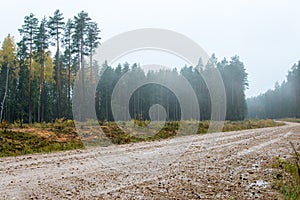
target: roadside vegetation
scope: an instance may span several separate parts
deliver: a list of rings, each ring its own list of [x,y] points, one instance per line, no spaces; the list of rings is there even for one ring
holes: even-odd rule
[[[80,149],[85,148],[79,136],[75,131],[74,125],[72,120],[65,120],[60,119],[55,121],[54,123],[35,123],[30,125],[26,124],[21,124],[17,122],[13,124],[7,124],[3,121],[1,125],[0,136],[0,157],[11,156],[16,156],[35,153],[44,153],[76,149]]]
[[[45,153],[59,151],[78,149],[83,149],[85,145],[96,146],[101,145],[100,143],[94,142],[98,134],[90,135],[92,134],[78,135],[73,120],[65,120],[61,118],[52,123],[44,123],[22,124],[18,121],[12,124],[8,124],[3,121],[1,125],[0,134],[0,157],[13,156],[36,153]],[[101,128],[111,143],[116,144],[124,144],[145,141],[151,141],[174,137],[176,136],[180,125],[181,124],[177,121],[156,124],[155,130],[161,130],[150,134],[144,134],[130,130],[130,135],[128,132],[124,132],[119,123],[113,122],[100,122],[93,120],[89,120],[86,124],[90,128]],[[269,119],[265,120],[255,120],[233,121],[226,121],[223,128],[223,132],[231,131],[278,126],[283,125],[283,123],[279,123]],[[151,121],[143,121],[133,120],[126,124],[124,122],[120,122],[127,127],[146,127]],[[209,127],[209,121],[202,121],[199,122],[197,134],[206,134]],[[188,123],[198,123],[192,121]],[[82,142],[83,137],[85,141]]]
[[[274,162],[272,167],[275,169],[273,184],[272,186],[282,194],[284,200],[299,200],[300,198],[300,171],[299,167],[300,163],[300,156],[299,158],[300,146],[298,149],[294,149],[295,152],[292,156],[286,159],[281,158],[277,157],[275,162]],[[291,146],[294,148],[293,145]]]
[[[300,118],[285,118],[281,119],[281,121],[292,122],[300,123]]]

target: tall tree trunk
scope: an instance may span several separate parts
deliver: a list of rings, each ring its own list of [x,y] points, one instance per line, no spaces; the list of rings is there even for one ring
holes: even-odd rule
[[[233,91],[234,86],[233,83],[233,79],[231,82],[231,115],[230,120],[233,120],[234,118],[234,89]]]
[[[240,95],[240,90],[238,88],[238,82],[235,82],[236,99],[236,103],[235,107],[236,111],[236,120],[242,120],[241,111],[242,109],[240,107],[240,100],[241,102]]]
[[[107,97],[108,93],[108,90],[106,85],[105,96],[105,106],[106,114],[105,112],[106,116],[106,119],[104,120],[109,121],[108,116],[108,95]]]
[[[93,47],[91,44],[90,51],[90,90],[91,94],[90,94],[92,98],[93,96],[93,91],[94,93],[93,88],[93,73],[92,75],[93,71],[93,65],[92,61],[93,53]]]
[[[32,36],[31,34],[30,47],[29,63],[29,68],[28,83],[28,122],[30,123],[32,122],[31,109],[31,79],[32,63]]]
[[[71,79],[70,81],[71,75],[70,76],[71,72],[71,52],[69,47],[68,54],[68,59],[67,74],[68,82],[66,83],[68,84],[67,87],[68,92],[67,90],[68,106],[68,117],[72,116],[70,114],[71,110],[70,109],[71,105],[70,100],[71,102]],[[69,46],[70,48],[70,44],[69,42]]]
[[[85,82],[85,77],[84,73],[85,75],[84,60],[84,53],[83,38],[81,38],[80,51],[80,58],[81,66],[82,78],[81,76],[82,80],[82,102],[84,105],[82,105],[82,109],[86,108],[85,107],[85,88],[84,80]],[[81,114],[82,118],[82,120],[85,120],[85,116],[83,115],[83,111]]]
[[[58,31],[58,27],[57,30],[57,118],[60,118],[61,116],[61,81],[60,74],[61,74],[59,52],[59,44]]]
[[[41,68],[40,81],[40,85],[41,89],[40,94],[40,122],[43,122],[44,120],[44,114],[45,102],[44,85],[45,81],[44,80],[44,69],[45,65],[44,56],[44,52],[43,52],[41,64]]]
[[[6,83],[5,90],[5,91],[3,99],[1,105],[1,111],[0,118],[1,116],[0,121],[1,123],[3,119],[3,114],[4,106],[7,94],[8,88],[8,84],[9,72],[9,68],[7,65]]]
[[[295,111],[296,109],[296,113],[295,117],[298,118],[300,117],[300,104],[299,100],[300,96],[300,86],[299,88],[300,84],[299,86],[300,82],[300,78],[299,76],[300,74],[297,74],[297,78],[298,78],[296,81],[296,91],[295,93],[296,97],[295,99],[296,107]],[[298,67],[300,67],[299,65]]]

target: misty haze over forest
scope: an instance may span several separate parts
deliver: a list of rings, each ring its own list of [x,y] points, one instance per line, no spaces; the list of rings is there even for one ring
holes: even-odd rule
[[[82,11],[72,19],[65,19],[62,13],[58,9],[53,16],[38,19],[32,14],[25,16],[23,26],[18,30],[23,39],[15,43],[13,36],[9,35],[3,40],[1,52],[1,83],[0,98],[4,100],[4,104],[1,110],[2,114],[1,119],[10,122],[18,120],[25,122],[33,122],[52,121],[57,118],[72,119],[72,105],[74,81],[80,67],[86,71],[86,77],[82,77],[82,88],[88,91],[89,83],[92,79],[92,73],[97,75],[99,67],[104,63],[98,63],[93,58],[95,50],[100,45],[100,30],[97,23],[92,21],[87,12]],[[288,73],[287,80],[280,84],[276,83],[275,89],[255,97],[249,98],[246,102],[245,91],[250,87],[248,81],[249,76],[246,71],[246,65],[236,55],[229,60],[225,58],[219,62],[214,53],[210,59],[211,66],[202,66],[201,70],[204,75],[212,67],[218,69],[222,75],[227,99],[227,105],[226,120],[242,120],[247,117],[254,118],[270,118],[299,117],[300,111],[300,92],[299,63],[294,65]],[[98,119],[103,120],[113,121],[110,102],[113,88],[122,75],[128,72],[132,72],[132,79],[147,79],[152,76],[163,79],[172,79],[176,80],[176,76],[182,75],[189,81],[196,94],[201,112],[201,120],[210,120],[210,95],[206,83],[194,66],[184,66],[180,69],[153,71],[144,72],[137,64],[132,63],[131,66],[126,62],[123,66],[119,64],[116,68],[108,66],[98,85],[96,93],[96,110]],[[144,120],[149,119],[148,110],[152,104],[160,103],[167,111],[167,120],[180,120],[180,107],[173,93],[166,88],[152,85],[147,87],[141,88],[135,92],[130,102],[130,113],[132,118]],[[56,47],[56,54],[50,52],[51,46]]]
[[[0,199],[252,199],[300,199],[300,50],[299,1],[218,0],[200,1],[195,0],[185,1],[158,0],[146,1],[135,0],[85,1],[63,1],[12,0],[1,2],[0,13],[1,24],[0,45]]]

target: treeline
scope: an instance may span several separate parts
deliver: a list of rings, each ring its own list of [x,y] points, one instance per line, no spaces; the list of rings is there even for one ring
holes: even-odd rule
[[[253,98],[247,99],[248,108],[249,112],[248,113],[248,117],[253,118],[284,118],[289,117],[296,118],[300,118],[300,60],[298,63],[293,65],[290,71],[288,72],[286,80],[280,84],[276,82],[274,89],[269,90],[265,93]]]
[[[126,62],[123,66],[119,64],[116,68],[110,66],[106,66],[106,69],[102,75],[97,88],[96,99],[96,113],[99,120],[113,121],[114,119],[111,107],[112,94],[115,87],[120,78],[127,72],[130,76],[130,80],[123,85],[125,92],[127,87],[137,80],[151,80],[155,82],[163,82],[167,80],[174,80],[174,85],[178,83],[175,82],[180,75],[184,76],[192,87],[196,95],[199,104],[201,120],[209,120],[211,116],[211,109],[210,94],[206,84],[203,78],[200,74],[205,74],[209,73],[210,68],[216,66],[220,72],[224,82],[227,99],[227,107],[226,120],[243,120],[247,114],[247,110],[244,91],[248,85],[247,78],[247,74],[245,71],[244,64],[240,61],[238,56],[233,56],[230,61],[224,59],[219,63],[214,55],[205,67],[201,62],[197,67],[187,66],[183,67],[179,72],[176,68],[172,70],[164,69],[157,71],[150,70],[146,72],[136,64],[130,66]],[[131,117],[140,120],[150,120],[149,111],[150,107],[155,104],[160,104],[166,110],[167,120],[177,120],[181,119],[181,108],[176,95],[169,89],[162,85],[153,83],[145,85],[139,88],[134,92],[129,101],[129,112]],[[122,120],[128,120],[125,114]],[[156,119],[163,119],[159,116],[156,116]],[[210,63],[214,61],[214,65]],[[190,112],[194,112],[192,108]]]
[[[14,122],[18,120],[22,123],[47,122],[60,118],[72,119],[72,101],[74,94],[74,84],[76,75],[80,69],[80,79],[82,91],[81,97],[84,102],[90,94],[92,83],[99,75],[99,65],[93,59],[94,51],[100,45],[99,29],[98,24],[92,21],[86,12],[82,11],[72,18],[66,20],[60,11],[56,10],[52,16],[37,19],[34,14],[25,15],[23,25],[18,29],[21,37],[20,41],[15,42],[13,37],[9,35],[4,39],[0,53],[0,121]],[[202,120],[210,119],[211,104],[209,91],[203,79],[194,67],[183,67],[180,71],[172,70],[150,71],[146,73],[136,64],[130,65],[126,63],[115,67],[108,66],[101,78],[96,91],[96,110],[99,120],[105,120],[110,121],[114,120],[111,110],[111,97],[114,86],[123,74],[132,72],[132,80],[141,79],[146,79],[153,76],[157,79],[173,78],[182,75],[189,81],[197,96],[201,112],[200,116]],[[197,66],[204,74],[212,67],[216,66],[220,71],[224,81],[227,98],[227,108],[226,119],[231,120],[243,120],[247,113],[244,91],[248,85],[244,65],[236,55],[229,60],[224,59],[219,63],[213,54],[210,64]],[[160,104],[166,109],[168,120],[180,120],[180,105],[175,95],[167,88],[154,84],[150,84],[138,89],[131,97],[129,109],[132,118],[141,119],[149,119],[148,109],[154,104]],[[55,54],[51,53],[50,49],[55,49]],[[90,116],[84,116],[85,120]]]
[[[96,68],[93,62],[93,54],[95,49],[99,44],[99,29],[97,23],[93,22],[86,12],[82,11],[71,19],[65,20],[63,14],[57,9],[52,16],[43,18],[39,20],[32,13],[25,17],[23,25],[18,29],[22,39],[15,44],[14,38],[9,35],[4,39],[0,53],[0,83],[1,119],[10,122],[17,120],[28,123],[35,122],[50,121],[57,118],[72,118],[72,111],[71,106],[73,85],[76,74],[79,69],[84,69],[89,72],[88,77],[93,74],[93,68]],[[55,47],[55,53],[52,57],[50,50],[51,46]],[[86,74],[82,73],[83,80],[86,79]],[[82,81],[83,87],[85,81]]]

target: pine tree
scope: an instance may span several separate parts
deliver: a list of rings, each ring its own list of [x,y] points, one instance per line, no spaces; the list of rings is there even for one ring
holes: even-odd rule
[[[67,61],[66,73],[67,79],[67,100],[68,98],[67,107],[67,112],[69,116],[67,117],[70,117],[71,107],[71,70],[72,52],[72,35],[74,30],[74,25],[71,19],[68,19],[67,23],[65,24],[63,37],[62,39],[62,43],[65,49],[64,56]]]
[[[23,37],[22,41],[23,40],[25,44],[29,46],[29,65],[28,84],[28,89],[27,87],[28,93],[28,122],[30,123],[32,122],[31,103],[31,80],[32,64],[33,60],[32,59],[33,55],[32,50],[33,52],[33,39],[35,36],[38,23],[38,19],[31,13],[30,15],[24,17],[24,24],[21,29],[18,30]]]
[[[6,121],[10,121],[14,120],[14,116],[13,115],[16,111],[14,106],[15,100],[14,96],[15,94],[15,90],[17,82],[16,63],[16,46],[14,42],[14,38],[9,35],[4,39],[0,53],[0,57],[1,75],[0,79],[1,85],[1,97],[2,105],[1,113],[5,112],[5,119]],[[1,121],[2,119],[2,114],[1,115]]]
[[[41,22],[39,28],[38,27],[36,38],[35,36],[34,41],[36,48],[37,52],[36,53],[36,57],[38,61],[40,64],[40,76],[39,80],[40,90],[40,98],[39,96],[40,102],[39,115],[38,120],[42,122],[43,120],[44,122],[45,106],[45,71],[45,60],[47,52],[47,50],[49,46],[49,41],[50,36],[47,29],[47,21],[45,17],[44,17]]]
[[[65,22],[64,24],[63,20],[64,18],[62,12],[61,14],[59,10],[56,10],[54,13],[53,17],[50,17],[49,19],[49,23],[50,33],[54,38],[54,39],[56,42],[56,49],[57,49],[56,54],[56,58],[57,76],[57,118],[60,118],[61,116],[61,76],[60,57],[60,42],[61,30],[63,30]]]
[[[93,22],[89,22],[87,28],[87,35],[85,43],[86,43],[87,48],[87,52],[89,52],[90,64],[89,70],[90,76],[89,80],[90,82],[91,96],[93,96],[93,87],[92,89],[93,83],[93,53],[94,53],[96,48],[98,47],[100,43],[99,40],[101,39],[99,36],[100,31],[98,27],[97,23]]]
[[[88,24],[91,19],[86,12],[82,11],[78,14],[78,15],[74,17],[74,29],[73,40],[74,48],[73,52],[76,52],[78,55],[81,77],[80,76],[81,82],[81,87],[80,92],[83,94],[80,94],[82,103],[85,103],[85,73],[84,60],[84,56],[87,55],[85,42],[88,30]],[[83,112],[81,112],[82,114],[81,113],[82,120],[85,120],[85,116],[83,116]],[[82,105],[80,109],[85,109],[85,105]]]
[[[21,124],[21,126],[23,122],[27,122],[28,116],[28,111],[26,108],[27,103],[26,99],[28,99],[28,93],[26,84],[26,80],[28,80],[28,73],[29,75],[28,66],[28,59],[27,59],[29,55],[27,47],[23,39],[18,43],[17,44],[18,48],[17,55],[19,66],[18,80],[16,102],[17,112],[18,110],[16,118],[20,120]]]

